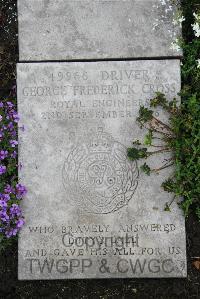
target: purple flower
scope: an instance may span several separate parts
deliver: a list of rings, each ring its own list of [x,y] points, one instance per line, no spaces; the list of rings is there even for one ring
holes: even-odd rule
[[[23,218],[19,218],[16,222],[16,227],[19,229],[23,226],[25,222]]]
[[[3,208],[7,208],[7,202],[4,200],[0,200],[0,207]]]
[[[5,210],[1,210],[0,213],[0,219],[4,222],[8,222],[9,221],[9,217],[6,211]]]
[[[19,115],[15,112],[13,112],[12,117],[13,115],[14,122],[16,122],[17,123],[20,119]]]
[[[11,147],[15,148],[14,147],[19,143],[15,140],[10,140]]]
[[[9,108],[13,108],[14,106],[14,104],[8,101],[7,104],[7,105]]]
[[[10,214],[13,219],[15,216],[20,216],[21,215],[21,211],[20,207],[16,204],[12,204],[12,206],[10,208]]]
[[[4,187],[4,192],[7,193],[14,193],[15,191],[13,187],[8,184],[7,184],[5,188]]]
[[[6,231],[5,232],[6,237],[9,238],[16,235],[18,231],[17,228],[10,228],[10,230]]]
[[[10,132],[12,137],[15,137],[17,134],[15,130],[14,130]]]
[[[0,165],[0,175],[4,174],[6,171],[6,166],[2,165]]]
[[[14,126],[12,122],[9,122],[8,127],[8,128],[10,131],[14,129]]]
[[[8,155],[8,151],[1,150],[0,153],[0,160],[4,160]]]
[[[16,187],[16,196],[19,200],[20,199],[24,196],[26,195],[27,191],[26,187],[20,184],[17,184]]]
[[[10,195],[8,194],[2,194],[2,199],[7,202],[8,201],[10,200]]]
[[[17,152],[15,151],[14,150],[12,154],[11,152],[11,156],[10,154],[11,158],[14,158],[15,159],[17,155]]]
[[[26,188],[21,184],[17,184],[12,186],[8,184],[3,187],[4,191],[0,194],[0,234],[4,234],[8,238],[15,236],[24,224],[24,220],[23,218],[21,209],[18,203],[18,200],[23,198],[23,197],[27,192]],[[6,139],[5,141],[9,143],[9,148],[13,148],[13,150],[9,150],[3,146],[0,150],[0,181],[2,175],[7,172],[8,166],[3,165],[6,158],[10,157],[16,159],[17,155],[16,147],[18,144],[17,137],[16,123],[18,123],[20,119],[19,115],[15,109],[15,106],[11,99],[6,102],[0,101],[0,109],[2,109],[3,113],[0,112],[0,145],[5,137]],[[17,86],[13,86],[11,93],[15,93],[16,87]],[[24,125],[18,129],[24,131]],[[15,166],[17,171],[17,167],[21,167],[21,164]],[[9,159],[7,163],[13,163]]]

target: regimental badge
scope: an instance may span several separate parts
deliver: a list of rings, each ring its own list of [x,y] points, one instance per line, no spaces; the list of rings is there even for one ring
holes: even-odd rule
[[[128,204],[132,197],[137,187],[139,173],[136,161],[129,161],[127,158],[126,148],[121,144],[113,139],[113,137],[107,133],[103,131],[103,128],[99,128],[94,133],[89,134],[76,146],[72,150],[65,161],[63,169],[63,183],[69,197],[73,202],[83,210],[90,213],[105,214],[114,212]]]

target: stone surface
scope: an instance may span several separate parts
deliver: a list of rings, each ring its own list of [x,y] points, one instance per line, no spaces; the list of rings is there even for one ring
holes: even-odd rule
[[[172,204],[172,213],[164,212],[165,203],[171,201],[172,196],[162,190],[160,185],[172,170],[167,169],[158,175],[147,176],[139,171],[141,163],[131,162],[126,158],[126,147],[131,146],[133,139],[142,139],[144,133],[135,122],[140,104],[148,105],[148,101],[157,90],[165,92],[169,98],[175,97],[180,88],[180,60],[153,61],[44,63],[18,64],[18,110],[26,131],[19,130],[19,160],[23,166],[19,173],[20,179],[28,188],[28,194],[22,205],[26,219],[26,223],[20,234],[19,243],[19,279],[44,279],[152,277],[186,277],[185,231],[184,218],[176,203]],[[165,154],[149,162],[153,166],[157,167],[164,163]]]
[[[156,57],[179,56],[183,53],[170,49],[171,45],[180,34],[180,26],[173,25],[173,19],[176,13],[176,7],[172,5],[172,0],[150,0],[102,1],[86,0],[77,1],[65,0],[18,0],[19,43],[19,52],[20,60],[26,61],[30,60],[34,61],[53,60],[77,60],[88,59],[121,58]]]

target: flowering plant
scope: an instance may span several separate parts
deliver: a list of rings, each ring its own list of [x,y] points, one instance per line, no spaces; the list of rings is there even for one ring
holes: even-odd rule
[[[200,14],[198,14],[194,12],[193,15],[195,19],[195,23],[191,25],[193,29],[194,33],[196,37],[200,37]]]
[[[165,163],[156,169],[145,163],[141,166],[141,170],[148,175],[152,173],[158,173],[168,167],[174,166],[174,171],[170,177],[161,184],[164,190],[173,194],[171,202],[165,204],[165,211],[170,211],[170,208],[175,199],[183,199],[179,203],[187,217],[191,213],[195,214],[200,222],[200,162],[200,99],[200,13],[199,6],[194,4],[199,1],[193,1],[182,1],[182,6],[172,24],[183,26],[183,37],[181,40],[177,39],[172,43],[171,48],[176,51],[183,50],[183,56],[181,66],[182,83],[181,100],[181,104],[177,105],[176,99],[169,101],[165,94],[157,93],[154,98],[150,100],[150,107],[141,106],[139,111],[138,122],[140,126],[147,129],[147,133],[142,143],[137,140],[134,141],[132,147],[128,149],[128,155],[131,160],[148,159],[150,156],[159,154],[161,152],[171,151],[171,158],[165,159]],[[167,122],[163,124],[162,120],[154,117],[154,109],[160,107],[169,117]],[[165,5],[165,0],[161,2]],[[160,149],[155,151],[155,147]],[[177,0],[173,1],[177,4]]]
[[[200,38],[200,11],[196,11],[198,12],[193,12],[193,22],[195,22],[191,24],[192,32],[193,30],[192,34],[194,37],[193,42],[197,43],[198,42],[198,38]],[[185,46],[186,48],[188,46],[183,39],[179,38],[177,38],[172,42],[171,47],[171,49],[178,52],[182,49],[185,50]],[[182,14],[185,13],[181,10],[178,10],[177,14],[174,19],[173,22],[174,25],[180,25],[181,28],[183,23],[184,25],[185,21],[187,21],[185,16]],[[200,57],[198,57],[197,56],[196,63],[197,68],[200,68]],[[193,43],[192,43],[189,45],[193,47]]]
[[[24,220],[21,209],[19,205],[21,200],[27,192],[26,188],[22,184],[18,183],[16,172],[18,167],[17,160],[17,152],[16,148],[18,144],[17,137],[17,129],[19,118],[15,108],[15,104],[9,100],[4,100],[0,102],[0,248],[4,245],[5,247],[6,240],[16,235],[24,224]]]

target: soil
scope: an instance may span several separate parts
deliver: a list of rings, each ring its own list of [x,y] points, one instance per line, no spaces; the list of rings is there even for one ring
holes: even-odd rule
[[[119,298],[123,299],[127,298],[146,299],[173,299],[177,298],[186,299],[196,299],[200,298],[200,270],[196,269],[193,264],[200,256],[200,225],[194,216],[190,216],[186,221],[187,241],[188,277],[184,279],[119,279],[97,280],[80,280],[48,281],[18,281],[17,276],[17,240],[13,244],[4,251],[0,253],[0,299],[24,299],[43,298],[98,299]],[[9,94],[11,88],[15,82],[15,65],[18,60],[17,33],[17,18],[16,1],[10,0],[0,0],[0,97]]]

